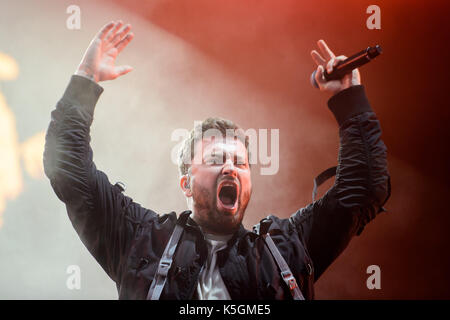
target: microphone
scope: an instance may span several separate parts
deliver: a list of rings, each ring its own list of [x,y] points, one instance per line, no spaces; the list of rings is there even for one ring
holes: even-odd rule
[[[331,73],[324,72],[324,78],[328,81],[341,79],[345,74],[349,73],[354,69],[359,67],[369,62],[376,57],[382,53],[382,49],[378,44],[374,47],[370,47],[357,53],[343,61],[340,61],[333,69]],[[314,87],[319,88],[319,87],[315,79],[316,71],[318,70],[314,70],[312,74],[310,79],[311,83]]]

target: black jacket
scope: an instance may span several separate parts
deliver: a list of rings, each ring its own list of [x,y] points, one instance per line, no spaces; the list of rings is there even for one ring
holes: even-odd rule
[[[90,126],[92,122],[95,104],[103,90],[99,85],[87,79],[74,75],[52,114],[46,137],[44,156],[45,171],[58,198],[65,203],[70,220],[86,247],[107,273],[116,283],[120,299],[145,299],[160,258],[176,223],[177,217],[175,212],[161,215],[143,207],[124,194],[122,187],[110,183],[105,173],[96,168],[90,143]],[[345,248],[353,236],[360,233],[366,224],[382,211],[382,206],[389,196],[389,178],[386,159],[386,147],[380,139],[381,131],[379,123],[367,100],[363,86],[353,86],[333,96],[328,103],[340,126],[340,144],[337,173],[334,186],[320,199],[299,210],[286,219],[269,216],[272,222],[268,230],[282,255],[290,267],[306,299],[314,298],[313,283]],[[228,243],[228,247],[218,253],[218,263],[222,277],[232,299],[291,299],[290,293],[280,276],[277,266],[261,237],[241,226],[239,230]],[[207,255],[207,247],[202,233],[193,220],[189,219],[177,249],[161,299],[195,299],[197,279]]]

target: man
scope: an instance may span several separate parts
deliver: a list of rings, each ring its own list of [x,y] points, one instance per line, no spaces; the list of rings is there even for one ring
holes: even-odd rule
[[[180,153],[180,186],[188,201],[189,210],[181,213],[178,220],[175,212],[160,216],[151,210],[145,209],[123,194],[120,185],[112,185],[105,174],[97,169],[92,160],[89,131],[96,103],[103,90],[97,82],[114,79],[133,70],[128,66],[114,66],[116,57],[132,39],[131,26],[118,21],[110,23],[103,27],[91,42],[77,70],[52,115],[46,138],[44,157],[45,171],[57,196],[66,204],[69,217],[84,244],[112,279],[116,282],[120,299],[144,299],[148,298],[175,299],[292,299],[292,291],[297,288],[306,299],[314,299],[313,284],[348,244],[353,236],[360,233],[366,224],[380,212],[390,193],[385,146],[380,139],[381,131],[379,123],[366,98],[357,69],[341,79],[327,82],[323,77],[324,68],[329,72],[344,56],[336,57],[322,39],[318,43],[321,54],[314,49],[311,56],[318,66],[316,76],[321,91],[332,95],[328,103],[340,126],[340,140],[339,159],[334,186],[320,199],[299,210],[286,220],[269,215],[251,232],[243,228],[242,221],[252,190],[248,157],[248,140],[239,128],[231,121],[215,118],[208,119],[192,131]],[[286,262],[292,276],[287,286],[281,273],[282,269],[274,251],[281,253],[282,260]],[[220,132],[223,138],[211,139],[203,135],[210,130]],[[277,249],[269,248],[267,233]],[[230,138],[224,134],[232,129],[236,134]]]

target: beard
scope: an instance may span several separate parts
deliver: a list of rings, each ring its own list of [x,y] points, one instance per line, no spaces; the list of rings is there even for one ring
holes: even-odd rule
[[[195,215],[195,221],[205,232],[222,235],[233,234],[238,230],[244,216],[246,208],[250,199],[251,191],[241,189],[240,193],[237,200],[237,210],[235,213],[231,213],[218,209],[217,200],[217,184],[213,190],[200,185],[194,184],[193,187],[193,203]]]

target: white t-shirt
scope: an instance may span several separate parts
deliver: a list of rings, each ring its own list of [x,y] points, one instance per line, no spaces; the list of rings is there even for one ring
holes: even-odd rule
[[[232,235],[221,236],[208,234],[204,233],[207,242],[208,252],[208,257],[202,272],[199,277],[197,288],[198,300],[232,300],[220,274],[219,268],[217,264],[217,252],[227,247],[227,241],[231,239]]]

